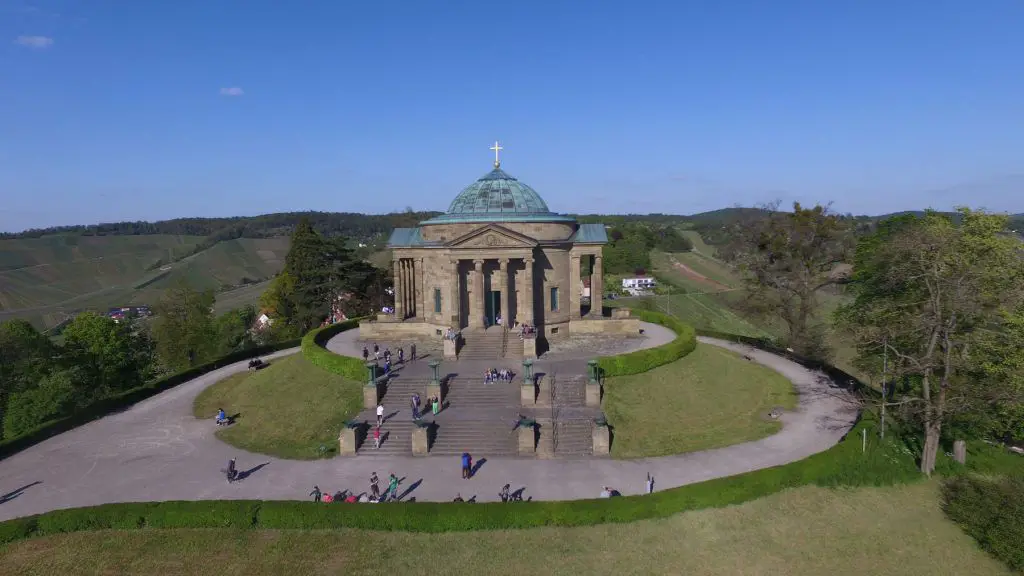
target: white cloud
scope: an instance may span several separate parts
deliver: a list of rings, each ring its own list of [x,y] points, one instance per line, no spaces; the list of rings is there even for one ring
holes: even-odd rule
[[[237,87],[226,87],[220,89],[220,95],[225,96],[240,96],[244,94],[243,88]]]
[[[33,36],[23,35],[16,38],[15,43],[19,45],[37,49],[42,49],[50,47],[54,42],[53,38],[42,36]]]

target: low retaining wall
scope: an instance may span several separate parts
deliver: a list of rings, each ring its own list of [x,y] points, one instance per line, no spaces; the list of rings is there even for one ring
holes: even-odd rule
[[[369,340],[383,340],[413,338],[440,338],[443,334],[447,327],[423,322],[405,322],[393,321],[389,322],[373,321],[364,321],[359,326],[360,339]]]
[[[596,334],[629,335],[638,336],[639,334],[641,325],[639,320],[635,318],[619,318],[609,319],[606,318],[602,319],[591,319],[573,320],[570,324],[570,334]]]

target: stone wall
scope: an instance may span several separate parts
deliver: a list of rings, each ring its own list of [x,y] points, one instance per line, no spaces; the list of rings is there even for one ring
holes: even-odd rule
[[[412,338],[419,338],[426,339],[435,338],[439,339],[443,336],[437,334],[438,330],[444,331],[447,326],[421,322],[369,322],[363,321],[359,327],[360,340],[388,340]]]
[[[569,329],[572,334],[609,334],[618,335],[639,336],[640,324],[640,320],[633,318],[627,318],[623,319],[591,319],[575,320],[569,324]]]

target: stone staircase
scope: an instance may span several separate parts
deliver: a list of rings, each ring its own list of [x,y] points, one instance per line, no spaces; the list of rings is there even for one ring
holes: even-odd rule
[[[484,384],[482,375],[466,374],[457,377],[448,382],[447,408],[436,417],[437,429],[436,439],[431,451],[431,455],[460,455],[464,452],[470,452],[477,459],[492,456],[515,456],[518,449],[517,436],[513,429],[519,413],[519,381]]]
[[[462,331],[463,344],[458,354],[459,360],[488,360],[501,359],[503,352],[503,343],[504,335],[501,327],[496,326],[486,329],[467,329]]]
[[[554,457],[580,457],[593,455],[592,419],[559,419],[556,425],[557,429],[555,433],[556,440],[554,450]]]

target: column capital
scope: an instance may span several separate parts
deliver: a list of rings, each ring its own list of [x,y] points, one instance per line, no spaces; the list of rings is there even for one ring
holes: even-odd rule
[[[510,259],[507,257],[501,257],[499,258],[498,259],[499,263],[502,267],[506,267]]]
[[[478,269],[482,268],[483,265],[485,261],[484,259],[473,259],[474,266]]]
[[[528,265],[532,265],[534,262],[534,257],[530,256],[528,257],[523,258],[525,264]]]

